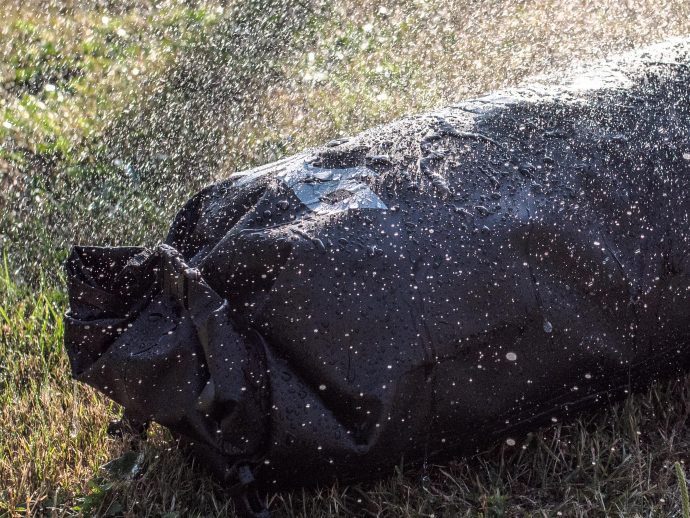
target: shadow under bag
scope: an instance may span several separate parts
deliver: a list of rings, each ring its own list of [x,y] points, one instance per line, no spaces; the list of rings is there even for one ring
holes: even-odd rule
[[[173,431],[229,484],[257,482],[264,487],[308,485],[339,479],[346,482],[387,474],[403,457],[411,462],[442,453],[469,454],[491,443],[686,369],[690,359],[690,40],[678,39],[549,78],[386,125],[259,168],[237,174],[198,193],[178,214],[164,243],[155,249],[75,247],[67,262],[70,301],[65,340],[74,376],[119,402],[133,420],[158,422]]]

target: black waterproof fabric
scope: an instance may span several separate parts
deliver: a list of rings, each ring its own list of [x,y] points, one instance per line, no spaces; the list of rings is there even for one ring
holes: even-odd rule
[[[154,420],[170,428],[231,482],[245,465],[261,483],[298,485],[339,480],[351,481],[387,473],[404,457],[408,462],[443,452],[470,454],[479,446],[570,413],[689,367],[690,316],[690,40],[675,40],[648,49],[526,85],[390,124],[230,178],[201,191],[179,212],[164,244],[155,249],[75,247],[67,263],[70,301],[65,340],[75,377],[103,391],[141,421]]]

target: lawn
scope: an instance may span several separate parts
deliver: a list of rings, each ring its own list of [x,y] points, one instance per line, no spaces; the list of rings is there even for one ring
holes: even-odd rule
[[[71,243],[153,245],[162,239],[178,207],[200,187],[238,170],[266,163],[314,145],[385,122],[518,82],[526,77],[690,31],[690,4],[685,0],[483,0],[376,1],[204,0],[56,0],[51,2],[4,0],[0,36],[0,516],[200,516],[233,515],[228,494],[181,453],[164,428],[154,427],[149,440],[131,452],[131,437],[109,438],[105,429],[122,410],[92,389],[71,380],[62,338],[66,302],[62,264]],[[270,495],[275,515],[298,516],[676,516],[682,513],[681,491],[690,454],[690,378],[659,383],[648,391],[572,421],[553,425],[470,458],[417,469],[400,468],[391,478],[374,483]]]

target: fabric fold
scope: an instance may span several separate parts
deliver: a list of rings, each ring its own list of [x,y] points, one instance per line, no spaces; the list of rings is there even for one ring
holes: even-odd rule
[[[196,438],[219,453],[228,455],[228,462],[251,458],[259,449],[265,438],[264,419],[262,415],[266,393],[263,351],[249,344],[235,328],[229,314],[227,303],[207,285],[197,270],[188,266],[178,252],[168,245],[162,245],[153,251],[135,248],[75,248],[68,262],[71,309],[66,318],[66,346],[76,378],[95,387],[125,407],[130,416],[141,421],[156,421],[177,433]]]

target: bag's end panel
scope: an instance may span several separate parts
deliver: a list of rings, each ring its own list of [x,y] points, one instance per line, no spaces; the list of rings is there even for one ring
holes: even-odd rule
[[[129,416],[142,422],[155,421],[169,428],[175,433],[204,444],[210,452],[228,465],[253,458],[265,440],[265,371],[263,350],[247,342],[231,321],[228,303],[209,287],[196,269],[189,267],[175,249],[163,244],[154,251],[135,248],[118,248],[114,249],[75,247],[67,263],[70,309],[66,318],[65,344],[75,378],[91,385],[125,407]]]

